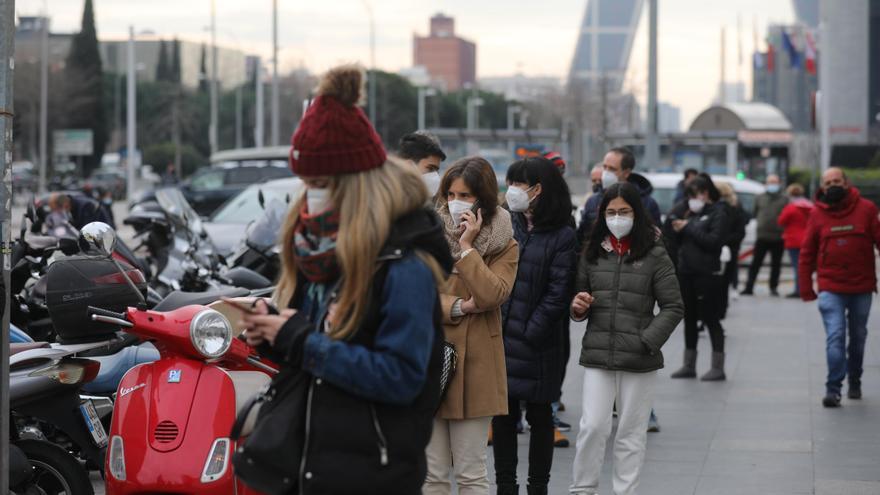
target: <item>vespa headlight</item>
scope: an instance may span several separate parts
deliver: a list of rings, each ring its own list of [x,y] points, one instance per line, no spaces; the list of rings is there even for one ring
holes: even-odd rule
[[[228,351],[231,345],[233,330],[228,320],[220,313],[211,309],[207,309],[198,313],[192,320],[190,326],[190,335],[193,346],[205,357],[211,359],[220,357]]]

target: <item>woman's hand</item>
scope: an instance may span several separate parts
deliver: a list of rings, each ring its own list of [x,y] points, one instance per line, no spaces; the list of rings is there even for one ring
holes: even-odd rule
[[[572,302],[571,309],[573,315],[577,318],[583,318],[594,302],[594,297],[587,292],[578,292],[575,296]]]
[[[461,223],[458,225],[462,232],[459,242],[462,251],[468,250],[473,248],[473,242],[479,233],[483,224],[483,218],[481,213],[481,209],[478,209],[476,216],[473,212],[469,211],[462,213],[461,218]]]
[[[254,313],[244,313],[242,321],[246,329],[244,334],[248,345],[255,347],[267,342],[271,345],[274,345],[275,340],[281,328],[287,321],[291,317],[297,312],[292,309],[285,309],[281,311],[279,315],[269,315],[266,304],[257,304],[254,308]]]
[[[473,297],[461,303],[461,308],[462,312],[466,314],[470,314],[479,313],[483,312],[483,310],[477,307]]]
[[[673,220],[672,223],[672,227],[675,232],[681,232],[685,227],[688,223],[688,220]]]

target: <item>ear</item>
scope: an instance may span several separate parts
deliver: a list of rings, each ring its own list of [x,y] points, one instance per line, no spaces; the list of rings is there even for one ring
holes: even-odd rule
[[[534,193],[535,197],[541,194],[542,190],[542,185],[539,183],[534,186]]]

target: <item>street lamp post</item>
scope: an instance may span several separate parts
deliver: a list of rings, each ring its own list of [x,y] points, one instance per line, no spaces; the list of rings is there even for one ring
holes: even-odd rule
[[[41,21],[41,51],[40,84],[40,106],[39,123],[40,127],[39,144],[39,176],[38,189],[41,193],[46,191],[46,177],[48,160],[47,153],[48,109],[48,59],[49,55],[48,42],[48,32],[49,28],[48,23],[48,11],[44,0],[43,18]]]
[[[418,129],[423,130],[427,128],[426,119],[426,97],[430,96],[433,97],[438,93],[434,88],[428,87],[418,87]]]
[[[278,72],[278,11],[277,0],[273,0],[272,5],[273,12],[272,23],[273,40],[272,71],[271,104],[270,113],[271,111],[271,146],[278,146],[280,142],[280,94]]]
[[[478,117],[478,107],[484,105],[484,100],[477,96],[473,96],[468,98],[467,103],[467,126],[468,130],[473,130],[477,129],[479,124]]]
[[[210,113],[209,136],[210,150],[212,154],[218,151],[218,72],[217,64],[218,64],[216,37],[216,0],[211,0],[211,70],[210,93]]]
[[[372,6],[367,0],[364,0],[364,4],[367,10],[369,19],[370,39],[370,72],[368,80],[369,88],[368,105],[369,117],[371,122],[376,126],[376,72],[375,49],[375,21]]]
[[[255,118],[254,137],[255,147],[259,148],[264,146],[264,92],[263,69],[260,59],[257,57],[255,67]]]
[[[134,27],[130,25],[129,32],[129,39],[127,49],[127,106],[126,110],[127,120],[127,152],[126,165],[127,173],[127,196],[129,203],[134,197],[134,189],[136,168],[137,164],[136,121],[136,71],[135,48],[135,34]]]

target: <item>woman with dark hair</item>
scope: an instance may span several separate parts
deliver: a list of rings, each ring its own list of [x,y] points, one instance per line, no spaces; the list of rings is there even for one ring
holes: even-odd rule
[[[554,429],[552,403],[559,399],[565,357],[561,337],[568,314],[575,265],[576,233],[570,225],[571,204],[568,186],[554,163],[545,158],[533,157],[515,163],[508,169],[506,198],[511,214],[515,238],[520,247],[520,257],[514,286],[509,301],[502,307],[504,348],[507,368],[508,414],[495,416],[492,423],[496,479],[499,495],[514,495],[518,493],[517,476],[517,427],[521,416],[520,400],[526,403],[526,417],[531,429],[529,452],[528,494],[547,494],[554,447]]]
[[[501,328],[501,306],[508,299],[517,273],[518,247],[513,235],[510,214],[498,205],[498,186],[494,171],[485,158],[467,157],[458,161],[448,169],[440,185],[438,213],[445,227],[445,235],[455,261],[453,272],[440,294],[443,321],[446,340],[454,345],[459,357],[456,370],[434,421],[433,435],[427,449],[428,473],[423,491],[424,495],[447,495],[451,492],[450,475],[454,466],[458,494],[464,495],[488,495],[489,491],[486,463],[486,442],[492,417],[508,413],[507,379]]]
[[[719,203],[721,196],[708,174],[701,174],[687,186],[688,210],[684,217],[671,221],[673,232],[678,237],[679,249],[678,270],[685,308],[685,351],[683,367],[672,374],[672,378],[696,378],[696,369],[698,330],[697,321],[702,321],[709,332],[713,351],[711,369],[700,378],[705,381],[717,381],[727,379],[724,370],[724,331],[720,321],[723,308],[723,293],[726,289],[724,270],[721,261],[721,251],[728,238],[730,229],[727,209],[723,203]]]
[[[612,409],[616,401],[619,419],[614,445],[613,490],[617,495],[635,493],[645,455],[648,422],[652,406],[656,371],[664,366],[661,348],[682,318],[683,306],[675,270],[657,230],[642,203],[639,191],[629,183],[618,183],[605,190],[597,219],[579,263],[571,316],[579,321],[589,318],[579,362],[585,367],[582,394],[583,410],[578,437],[571,494],[597,494],[599,477],[605,456],[605,445],[612,430]],[[654,315],[655,305],[659,305],[660,311]]]

